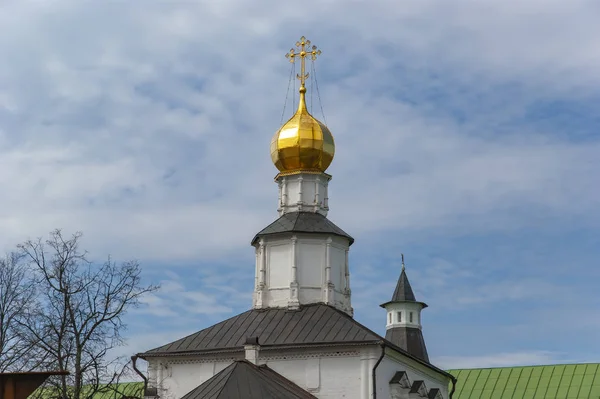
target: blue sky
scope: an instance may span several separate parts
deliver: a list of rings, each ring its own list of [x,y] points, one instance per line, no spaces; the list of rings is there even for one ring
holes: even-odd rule
[[[284,54],[304,34],[324,51],[317,63],[320,93],[327,122],[336,139],[336,157],[330,169],[330,219],[356,238],[350,254],[355,318],[383,334],[385,317],[378,305],[389,298],[400,270],[400,252],[406,255],[408,275],[419,299],[430,304],[423,314],[424,332],[432,361],[444,368],[599,361],[600,299],[597,288],[600,247],[600,53],[598,47],[600,8],[597,1],[530,0],[526,1],[438,0],[373,1],[309,0],[302,3],[271,1],[102,2],[5,0],[0,5],[0,186],[0,242],[4,249],[58,227],[67,232],[84,231],[84,245],[95,258],[140,259],[147,280],[162,284],[162,290],[129,315],[129,345],[120,351],[125,354],[147,350],[250,308],[255,254],[249,243],[254,234],[276,218],[277,189],[273,181],[276,171],[269,158],[269,142],[280,123],[290,70]]]

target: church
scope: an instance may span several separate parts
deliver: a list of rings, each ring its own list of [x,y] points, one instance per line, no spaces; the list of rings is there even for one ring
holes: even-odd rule
[[[315,59],[322,52],[303,37],[287,55],[289,61],[300,63],[298,108],[293,116],[275,133],[270,146],[271,159],[278,171],[275,181],[278,187],[278,218],[256,234],[251,241],[256,257],[254,289],[251,309],[193,334],[137,355],[148,362],[148,378],[145,396],[169,399],[234,398],[331,398],[366,399],[411,398],[447,399],[452,397],[456,381],[454,376],[430,363],[422,332],[421,311],[428,305],[417,300],[411,287],[403,262],[396,288],[389,296],[390,300],[381,305],[381,321],[386,327],[385,337],[378,335],[353,318],[349,250],[355,239],[327,218],[329,207],[328,186],[332,176],[325,172],[333,160],[336,149],[333,136],[328,127],[309,113],[306,104],[306,61]]]

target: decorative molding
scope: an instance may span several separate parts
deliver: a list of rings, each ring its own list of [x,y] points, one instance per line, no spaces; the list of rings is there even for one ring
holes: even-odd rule
[[[283,184],[281,180],[277,182],[278,186],[278,212],[280,212],[283,207],[283,203],[282,188]]]
[[[404,354],[397,351],[392,348],[386,347],[385,356],[390,360],[398,363],[398,364],[416,374],[422,374],[433,380],[438,383],[442,386],[448,386],[450,379],[442,374],[436,372],[430,368],[425,366],[410,358]]]
[[[300,305],[298,295],[299,285],[297,279],[297,243],[298,239],[296,235],[292,235],[291,240],[292,245],[291,252],[291,277],[292,277],[289,288],[290,291],[289,294],[288,308],[293,309],[298,309]]]
[[[278,355],[261,355],[261,359],[264,359],[266,362],[276,360],[298,360],[319,358],[352,357],[359,357],[361,352],[355,351],[329,352],[322,351],[324,352],[309,353],[307,354],[300,354]],[[263,350],[262,354],[266,353]]]
[[[317,212],[320,206],[319,189],[320,183],[320,179],[318,175],[315,179],[315,188],[314,207],[314,212]]]
[[[298,183],[299,187],[298,192],[298,199],[297,203],[298,211],[302,211],[303,209],[303,204],[304,204],[302,196],[303,194],[303,181],[304,179],[302,175],[299,175],[298,178]]]
[[[278,355],[266,354],[265,348],[261,348],[260,359],[262,363],[275,360],[298,360],[318,358],[356,357],[360,357],[360,352],[351,350],[332,352],[324,351],[309,353],[295,353]],[[242,350],[238,356],[229,356],[219,357],[215,356],[209,357],[195,357],[188,359],[170,359],[163,364],[170,366],[176,364],[193,364],[216,363],[232,362],[246,359]]]
[[[245,359],[244,353],[241,351],[239,356],[231,357],[233,356],[223,357],[202,357],[187,359],[175,359],[169,360],[168,364],[175,364],[179,365],[188,364],[195,364],[216,363],[233,362]]]

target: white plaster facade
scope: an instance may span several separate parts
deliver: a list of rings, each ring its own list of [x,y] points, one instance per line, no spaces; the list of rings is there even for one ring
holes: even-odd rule
[[[256,262],[255,285],[253,308],[285,307],[295,309],[304,304],[325,303],[352,315],[349,266],[348,257],[350,243],[347,238],[336,236],[308,234],[289,234],[260,238],[255,244]]]
[[[448,378],[411,359],[387,347],[381,362],[382,347],[377,345],[333,347],[315,350],[308,347],[280,350],[254,348],[252,356],[254,364],[265,364],[272,369],[319,398],[328,399],[371,399],[376,388],[376,398],[409,398],[408,393],[409,389],[390,385],[390,381],[397,371],[405,371],[409,383],[419,380],[423,380],[427,389],[439,388],[444,399],[448,398]],[[228,366],[234,361],[243,359],[249,351],[247,347],[245,352],[216,355],[154,358],[148,360],[149,385],[157,388],[159,397],[163,399],[178,399]],[[373,386],[373,370],[376,366],[376,387]]]
[[[326,217],[329,209],[328,198],[328,186],[331,176],[324,173],[308,173],[304,172],[290,175],[279,175],[275,178],[279,188],[278,205],[278,212],[280,216],[288,212],[303,211],[310,211],[320,213]]]

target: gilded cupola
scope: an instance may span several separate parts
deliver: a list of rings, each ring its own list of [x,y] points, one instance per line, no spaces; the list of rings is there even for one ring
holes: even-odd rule
[[[293,63],[299,57],[302,71],[296,76],[300,80],[299,99],[299,104],[296,112],[275,134],[272,139],[270,149],[272,161],[282,174],[291,174],[301,172],[324,172],[330,165],[334,157],[335,147],[333,136],[328,128],[309,113],[306,104],[305,97],[306,91],[305,82],[309,75],[305,69],[305,59],[310,56],[313,61],[322,53],[314,45],[310,48],[310,42],[303,37],[296,43],[297,49],[291,49],[286,56]]]

